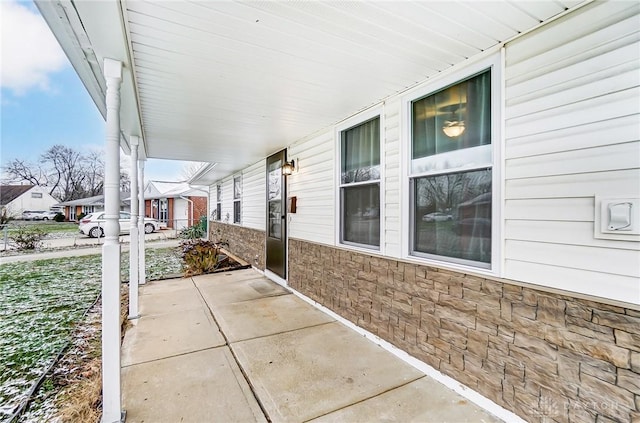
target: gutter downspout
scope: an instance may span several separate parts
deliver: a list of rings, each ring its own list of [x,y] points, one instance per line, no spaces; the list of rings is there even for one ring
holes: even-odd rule
[[[188,198],[181,195],[178,197],[180,198],[187,201],[189,203],[191,207],[191,211],[188,217],[189,217],[187,226],[191,226],[195,223],[193,217],[194,208],[194,204],[193,201]],[[177,227],[177,222],[176,224],[176,229]],[[191,224],[188,223],[191,222]]]

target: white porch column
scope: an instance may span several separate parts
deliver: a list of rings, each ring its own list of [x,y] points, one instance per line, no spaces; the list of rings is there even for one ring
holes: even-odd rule
[[[139,211],[138,227],[139,241],[138,245],[139,251],[139,283],[143,285],[146,284],[146,269],[145,246],[145,236],[144,227],[145,207],[144,192],[145,188],[144,183],[144,161],[140,159],[138,171],[139,199]]]
[[[122,62],[106,58],[103,63],[107,89],[106,94],[106,127],[104,187],[105,219],[104,229],[105,239],[102,249],[102,335],[103,423],[121,422],[121,381],[120,340],[121,336],[120,317],[120,271],[119,216],[120,197],[119,193],[120,167],[120,89],[122,78]]]
[[[129,284],[129,319],[135,319],[139,318],[139,299],[138,295],[139,275],[139,245],[138,224],[139,207],[138,162],[138,154],[139,138],[136,136],[130,136],[131,156],[131,191],[130,195],[131,203],[130,228],[130,251]]]

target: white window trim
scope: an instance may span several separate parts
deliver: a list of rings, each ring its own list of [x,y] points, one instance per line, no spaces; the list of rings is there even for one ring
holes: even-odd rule
[[[401,255],[404,260],[459,271],[500,277],[502,272],[504,235],[504,225],[502,217],[502,193],[504,189],[503,173],[504,163],[503,155],[504,147],[504,51],[494,50],[476,61],[461,68],[456,67],[438,77],[428,81],[403,96],[401,100],[402,114],[400,151],[401,155],[401,198],[400,202],[401,224]],[[464,80],[491,67],[492,131],[492,240],[490,268],[485,268],[431,258],[419,257],[411,254],[412,225],[411,220],[412,208],[411,201],[410,182],[411,148],[412,102],[448,86]]]
[[[335,195],[334,226],[335,230],[334,239],[334,245],[344,248],[369,254],[385,254],[385,191],[385,144],[386,140],[385,113],[384,103],[382,103],[346,119],[335,126],[334,136],[335,156],[334,178]],[[380,146],[380,172],[379,187],[380,191],[379,195],[380,201],[380,240],[378,248],[374,246],[369,247],[351,243],[342,243],[341,238],[342,219],[341,212],[341,140],[342,132],[366,122],[378,117],[380,130],[379,140]],[[348,185],[370,184],[370,182],[364,183],[356,183]]]
[[[242,199],[244,194],[244,190],[242,173],[233,175],[232,180],[232,215],[231,222],[232,224],[241,226],[243,221],[243,215]],[[235,199],[235,183],[236,179],[239,179],[240,190],[240,194],[239,198]],[[239,221],[235,223],[235,206],[236,202],[239,203],[240,208],[240,212]]]
[[[220,182],[215,185],[216,193],[216,221],[221,222],[222,222],[222,196],[223,198],[222,189],[222,183]],[[218,214],[218,210],[219,208],[219,212]]]

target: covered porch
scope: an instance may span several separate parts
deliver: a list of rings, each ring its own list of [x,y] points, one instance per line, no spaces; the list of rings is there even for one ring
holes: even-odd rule
[[[469,401],[344,325],[328,314],[252,269],[148,283],[141,290],[140,303],[142,315],[126,333],[122,349],[123,404],[127,422],[160,421],[240,421],[244,422],[359,421],[424,421],[491,422],[499,420]]]
[[[176,2],[40,0],[35,1],[106,120],[105,208],[109,219],[103,251],[103,326],[104,422],[121,421],[123,409],[131,420],[160,420],[154,413],[169,405],[173,411],[214,407],[207,412],[220,417],[216,392],[232,392],[195,373],[193,385],[172,383],[171,401],[139,388],[156,383],[157,393],[168,392],[158,379],[145,378],[145,368],[160,375],[162,363],[176,363],[188,356],[207,361],[206,371],[225,368],[222,380],[232,380],[246,419],[303,420],[334,417],[338,420],[369,420],[366,413],[392,409],[380,400],[392,395],[394,416],[420,420],[435,389],[424,376],[331,320],[311,309],[301,313],[312,321],[284,314],[285,308],[264,308],[260,326],[249,324],[260,303],[291,301],[294,311],[302,300],[259,277],[235,281],[238,291],[216,291],[216,283],[206,278],[144,286],[144,246],[141,238],[131,262],[130,317],[134,325],[120,351],[118,277],[110,270],[119,262],[120,247],[117,236],[119,153],[131,154],[132,192],[132,239],[142,235],[144,166],[145,158],[207,161],[198,183],[211,186],[226,178],[229,190],[221,193],[239,239],[256,248],[245,258],[260,269],[265,269],[265,159],[288,149],[299,167],[297,191],[311,187],[307,204],[301,204],[300,221],[309,228],[323,221],[308,205],[315,202],[331,211],[329,219],[337,220],[337,190],[333,186],[327,202],[312,189],[323,179],[338,185],[339,142],[337,134],[352,117],[375,110],[381,117],[387,151],[381,158],[389,196],[389,256],[373,258],[376,263],[396,262],[408,258],[408,198],[409,101],[398,96],[415,95],[425,81],[454,81],[451,71],[495,58],[495,86],[501,90],[508,84],[502,69],[523,71],[524,76],[511,76],[513,84],[540,76],[530,70],[523,51],[545,51],[547,40],[516,49],[507,61],[504,45],[597,4],[589,1],[488,2]],[[483,364],[489,336],[500,337],[498,326],[475,325],[481,309],[511,321],[511,294],[516,298],[523,289],[520,285],[503,290],[502,280],[481,280],[465,277],[470,305],[445,296],[436,298],[448,313],[445,324],[463,310],[476,312],[469,320],[480,355],[470,368],[490,377],[496,370]],[[329,224],[323,234],[307,234],[301,224],[291,244],[302,260],[290,260],[299,287],[309,279],[303,269],[323,284],[315,269],[304,269],[303,252],[363,258],[337,248],[327,252],[325,246],[338,244],[338,230]],[[485,391],[493,400],[518,411],[516,388],[508,399],[501,395],[505,380],[498,380]],[[541,296],[541,313],[536,316],[537,303],[520,307],[535,316],[547,317],[547,305],[565,302]],[[242,185],[252,181],[256,204],[241,203]],[[494,121],[496,146],[505,144],[503,118]],[[536,414],[545,397],[540,390],[527,397]],[[358,310],[346,301],[343,313],[359,323]],[[177,401],[187,395],[210,395],[196,398],[196,408]],[[398,306],[409,314],[408,295],[399,294]],[[624,349],[619,368],[626,372],[631,352]],[[404,403],[401,392],[426,383]],[[331,339],[342,339],[349,348],[331,350]],[[631,391],[616,390],[628,401],[627,408],[634,409]],[[457,275],[437,270],[432,273],[448,282]],[[407,274],[407,291],[414,292],[413,269]],[[327,151],[316,149],[314,137],[331,146]],[[295,343],[288,337],[306,334],[309,342]],[[167,336],[163,318],[169,328],[175,323],[175,339]],[[501,256],[493,278],[504,276]],[[551,365],[556,376],[556,346],[552,346]],[[447,100],[441,113],[462,104]],[[517,379],[525,378],[524,367],[518,362]],[[430,354],[411,343],[416,356]],[[508,342],[520,343],[521,338],[509,333]],[[502,172],[503,157],[496,157],[496,168]],[[547,344],[547,340],[536,340],[531,349]],[[526,325],[536,331],[548,322]],[[249,219],[236,219],[236,212],[249,214]],[[462,282],[455,280],[457,292],[462,295]],[[468,328],[451,325],[467,336]],[[493,106],[496,111],[504,107],[502,99]],[[270,327],[270,318],[285,326]],[[483,387],[476,377],[469,386]],[[373,361],[349,363],[367,356]],[[468,368],[455,368],[464,378]],[[160,342],[152,351],[145,348],[153,342]],[[318,159],[316,170],[306,164]],[[498,177],[494,186],[507,185]],[[409,270],[418,265],[412,256]],[[498,352],[512,351],[501,344]],[[446,342],[434,335],[434,343]],[[362,348],[362,357],[352,351]]]

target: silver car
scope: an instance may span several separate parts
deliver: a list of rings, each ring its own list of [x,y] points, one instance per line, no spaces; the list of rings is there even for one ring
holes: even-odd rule
[[[106,220],[104,217],[105,211],[89,213],[79,221],[79,232],[92,238],[96,238],[104,236],[104,227]],[[129,234],[131,214],[130,213],[121,211],[119,216],[120,234]],[[144,218],[144,232],[148,234],[159,230],[160,224],[157,220],[149,218]]]
[[[453,220],[453,219],[452,215],[443,213],[441,212],[432,212],[434,213],[425,214],[422,218],[423,221],[428,222],[432,222],[449,221]]]

